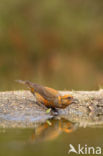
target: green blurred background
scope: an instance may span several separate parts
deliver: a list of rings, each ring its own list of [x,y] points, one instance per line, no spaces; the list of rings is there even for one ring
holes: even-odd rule
[[[73,89],[78,90],[88,90],[97,89],[103,85],[103,0],[85,0],[87,1],[79,0],[41,0],[1,0],[0,3],[0,90],[10,90],[21,89],[24,87],[15,83],[14,80],[19,79],[28,80],[53,87],[57,89],[64,89],[69,90]]]

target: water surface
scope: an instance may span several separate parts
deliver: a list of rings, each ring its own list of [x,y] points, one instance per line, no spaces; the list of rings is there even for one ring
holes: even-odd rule
[[[32,156],[36,155],[41,156],[49,156],[47,155],[53,156],[51,155],[58,156],[56,155],[63,156],[61,155],[65,156],[68,155],[69,146],[69,144],[71,144],[77,149],[78,144],[80,144],[85,147],[85,145],[90,146],[96,147],[99,146],[103,149],[103,130],[102,126],[94,127],[90,128],[90,127],[83,128],[81,127],[79,128],[77,124],[74,126],[75,124],[72,125],[72,123],[68,122],[68,125],[66,122],[57,120],[52,120],[50,121],[38,126],[36,129],[32,128],[28,129],[29,128],[19,129],[15,128],[9,129],[0,129],[0,156],[7,156],[5,155],[12,156],[19,156],[23,155],[28,156],[28,155]],[[66,132],[65,130],[67,127],[68,131]],[[71,153],[70,155],[76,155]]]

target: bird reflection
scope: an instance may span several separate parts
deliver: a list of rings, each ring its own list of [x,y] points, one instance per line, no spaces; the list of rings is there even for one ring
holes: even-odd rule
[[[50,120],[48,122],[48,120],[44,123],[40,125],[36,128],[35,129],[32,135],[32,142],[36,142],[47,141],[56,139],[60,134],[64,132],[66,133],[70,133],[77,129],[78,127],[79,126],[75,123],[73,123],[67,120],[63,119],[59,120],[55,119],[55,120],[54,119]]]

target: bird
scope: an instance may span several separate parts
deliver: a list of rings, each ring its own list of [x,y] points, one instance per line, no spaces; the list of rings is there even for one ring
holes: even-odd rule
[[[65,108],[69,105],[72,104],[73,100],[73,96],[69,94],[63,95],[58,91],[52,88],[51,88],[44,86],[41,85],[36,83],[33,83],[27,80],[26,81],[20,80],[16,80],[16,82],[26,85],[27,85],[27,86],[30,90],[32,94],[36,97],[36,101],[39,103],[44,105],[48,108],[54,108],[52,109],[59,108],[63,109]]]

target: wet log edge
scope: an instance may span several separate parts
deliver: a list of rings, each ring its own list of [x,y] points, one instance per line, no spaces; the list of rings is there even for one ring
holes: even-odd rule
[[[59,92],[63,95],[66,94],[70,93],[69,94],[73,95],[74,98],[77,99],[77,103],[74,103],[70,105],[64,109],[58,109],[58,115],[55,117],[64,118],[73,122],[86,123],[92,124],[97,123],[102,123],[103,121],[103,89],[96,91],[61,91]],[[41,120],[41,122],[50,118],[53,117],[53,113],[52,115],[51,112],[47,114],[46,112],[47,108],[42,106],[43,105],[37,105],[35,97],[27,90],[23,90],[19,91],[10,91],[0,92],[0,113],[3,114],[10,112],[10,111],[15,113],[16,111],[17,110],[22,112],[22,108],[20,109],[18,108],[22,106],[23,108],[24,113],[28,106],[28,109],[30,104],[30,108],[28,111],[28,114],[32,112],[29,111],[33,109],[34,113],[36,112],[40,112],[39,113],[35,115],[38,115],[42,117]],[[25,123],[27,124],[28,127],[29,125],[29,123]],[[42,116],[45,116],[43,121],[43,117]],[[13,104],[14,106],[12,110],[12,108]],[[21,124],[20,122],[19,125]]]

